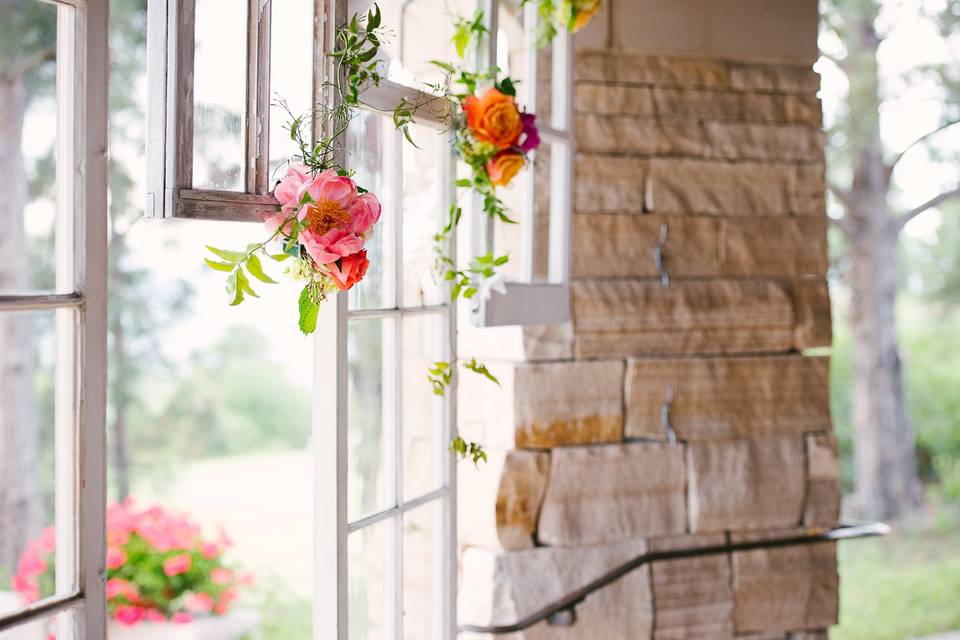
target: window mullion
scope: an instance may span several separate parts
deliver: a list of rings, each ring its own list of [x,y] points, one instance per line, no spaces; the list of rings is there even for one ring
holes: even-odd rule
[[[573,48],[572,35],[564,30],[557,34],[553,41],[552,60],[551,128],[565,134],[565,140],[555,140],[551,154],[550,186],[549,257],[549,281],[556,283],[568,283],[570,274],[569,263],[570,227],[573,192],[573,91]]]
[[[272,0],[248,0],[247,90],[246,111],[246,146],[245,183],[247,193],[264,194],[269,193],[269,139],[270,73],[270,30],[272,6]]]
[[[403,446],[404,442],[403,405],[404,325],[406,320],[398,313],[393,322],[394,336],[393,381],[394,391],[394,448],[393,457],[395,498],[399,511],[394,520],[394,626],[394,639],[403,640],[403,611],[404,607],[403,578],[405,569],[403,565],[404,538],[403,534],[404,476]],[[393,213],[395,218],[393,239],[395,267],[394,288],[395,306],[402,308],[404,304],[403,225],[404,198],[403,161],[403,138],[398,130],[391,137],[394,150],[393,159],[393,191],[395,195]]]

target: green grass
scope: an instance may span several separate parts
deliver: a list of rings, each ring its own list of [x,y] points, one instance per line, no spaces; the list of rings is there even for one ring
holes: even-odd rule
[[[941,514],[937,522],[928,522],[923,525],[907,524],[896,527],[894,533],[883,539],[858,540],[841,543],[839,550],[841,585],[841,602],[840,625],[831,630],[831,640],[901,640],[960,629],[960,518]]]

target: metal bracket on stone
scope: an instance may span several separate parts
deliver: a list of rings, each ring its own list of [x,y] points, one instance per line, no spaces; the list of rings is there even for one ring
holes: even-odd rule
[[[670,419],[670,412],[672,403],[674,398],[675,389],[673,384],[667,386],[665,401],[661,404],[661,424],[667,436],[668,441],[671,446],[675,446],[677,442],[677,438]]]
[[[548,616],[547,621],[548,624],[554,626],[563,626],[567,627],[572,626],[576,623],[577,617],[575,607],[571,607],[554,612]]]
[[[665,265],[663,253],[668,237],[668,226],[665,222],[660,224],[660,233],[658,241],[653,250],[653,257],[655,266],[660,276],[661,284],[662,288],[667,289],[670,285],[670,277]]]

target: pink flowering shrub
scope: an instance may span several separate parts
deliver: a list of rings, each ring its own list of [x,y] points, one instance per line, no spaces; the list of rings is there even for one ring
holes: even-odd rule
[[[199,527],[187,517],[170,513],[158,507],[139,510],[129,501],[109,506],[107,514],[107,575],[106,592],[109,614],[121,624],[134,625],[143,621],[189,623],[195,616],[224,615],[237,596],[239,587],[251,583],[248,575],[241,576],[223,562],[222,555],[231,543],[223,533],[215,540],[204,539]],[[29,603],[54,594],[54,532],[51,526],[28,546],[21,558],[13,582],[13,588]]]

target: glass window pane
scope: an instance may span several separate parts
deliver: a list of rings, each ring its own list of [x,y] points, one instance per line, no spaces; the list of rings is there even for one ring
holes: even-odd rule
[[[381,640],[394,637],[392,633],[395,607],[395,566],[396,550],[395,535],[396,519],[390,518],[348,535],[348,590],[349,634],[350,640]]]
[[[514,80],[517,90],[517,100],[521,108],[528,106],[530,102],[528,96],[530,90],[528,81],[526,37],[524,27],[524,9],[516,2],[506,0],[499,3],[497,43],[497,65],[500,70],[501,77],[509,76]]]
[[[195,25],[193,178],[193,187],[244,192],[245,139],[247,68],[247,0],[196,0]]]
[[[350,521],[394,505],[394,480],[396,384],[396,327],[394,319],[376,319],[354,320],[349,323],[348,359],[349,363],[348,452],[348,517]]]
[[[271,4],[271,52],[270,69],[271,101],[269,142],[271,186],[284,175],[286,163],[297,150],[290,139],[288,126],[292,116],[310,116],[313,103],[313,68],[310,62],[313,58],[313,0],[284,0]]]
[[[403,580],[404,628],[402,637],[406,640],[439,640],[446,636],[442,633],[443,561],[446,543],[443,539],[443,501],[433,501],[405,514],[404,519]]]
[[[441,182],[441,160],[451,151],[446,135],[433,128],[422,126],[412,126],[411,135],[419,148],[405,142],[403,148],[403,303],[405,307],[441,304],[446,300],[440,281],[432,267],[435,259],[433,237],[443,226],[445,217],[443,209],[443,186]]]
[[[447,333],[445,324],[447,320],[446,314],[413,315],[404,319],[403,344],[403,413],[404,497],[409,500],[439,488],[442,483],[441,465],[448,455],[443,441],[444,409],[443,397],[433,394],[432,387],[426,376],[426,371],[431,363],[445,359],[444,341]]]
[[[29,603],[55,595],[66,595],[69,589],[57,588],[55,570],[56,537],[54,533],[55,505],[55,463],[56,359],[58,355],[55,312],[0,313],[0,616],[20,609]],[[73,408],[71,398],[65,398],[69,409]],[[69,358],[68,352],[60,355]]]
[[[163,598],[151,600],[163,617],[184,611],[199,619],[212,604],[214,616],[225,615],[237,632],[265,638],[309,638],[312,632],[313,554],[313,458],[309,444],[311,436],[312,342],[297,331],[297,300],[301,286],[281,275],[285,266],[265,259],[263,267],[279,284],[251,283],[260,298],[229,308],[224,290],[225,274],[208,269],[202,262],[205,243],[227,248],[241,247],[263,235],[258,225],[190,220],[147,221],[132,228],[121,244],[110,248],[123,254],[110,278],[110,371],[107,424],[110,443],[109,483],[111,505],[128,497],[133,503],[116,511],[117,515],[152,513],[141,533],[152,549],[189,547],[194,556],[187,579],[211,600],[178,582],[163,585],[181,597],[168,605]],[[144,594],[155,594],[156,567],[127,552],[125,560],[108,571],[108,579],[123,579]],[[190,521],[200,529],[186,540],[156,537],[152,529],[186,530]],[[228,572],[214,571],[207,560],[223,563]],[[108,526],[108,537],[117,535],[115,527]]]
[[[35,0],[24,2],[0,2],[0,68],[4,71],[0,86],[0,194],[0,257],[0,293],[55,289],[55,224],[57,216],[58,189],[56,147],[58,98],[56,89],[57,77],[57,6]]]
[[[347,166],[354,171],[357,185],[375,194],[381,203],[382,211],[380,220],[366,246],[370,265],[364,279],[350,290],[350,309],[386,308],[395,306],[396,245],[395,241],[396,205],[394,192],[396,179],[396,154],[399,148],[399,138],[390,120],[367,111],[360,111],[350,123],[346,138]]]

